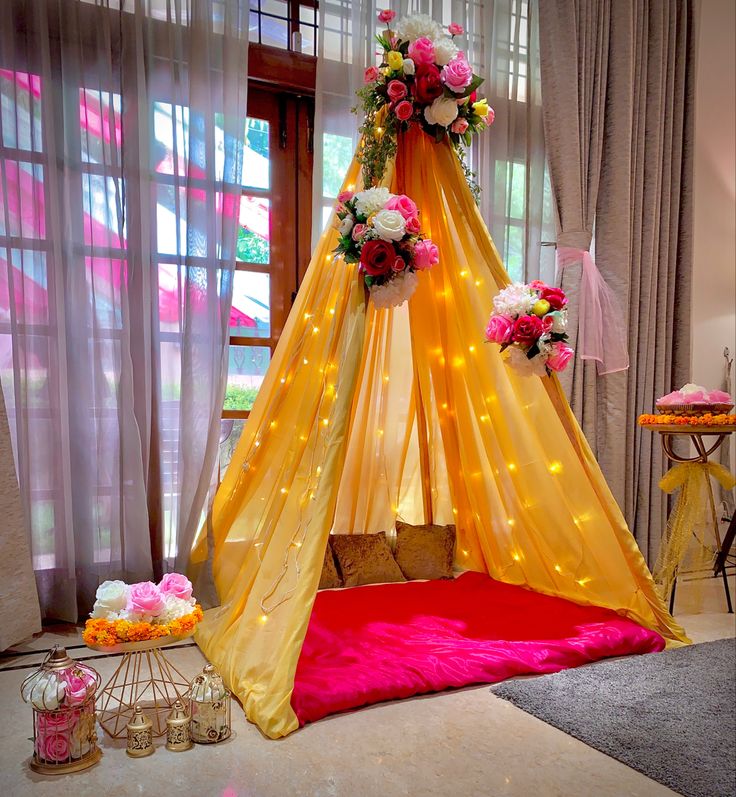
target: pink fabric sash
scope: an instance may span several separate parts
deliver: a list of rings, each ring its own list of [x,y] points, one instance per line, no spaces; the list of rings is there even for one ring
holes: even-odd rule
[[[607,285],[589,252],[585,250],[571,247],[557,247],[557,265],[559,270],[582,261],[582,268],[579,315],[578,353],[582,359],[591,359],[596,361],[598,375],[604,375],[628,369],[629,362],[625,316],[620,302],[614,291]]]

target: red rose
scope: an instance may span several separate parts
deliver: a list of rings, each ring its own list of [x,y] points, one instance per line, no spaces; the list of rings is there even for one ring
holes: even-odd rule
[[[548,287],[541,289],[540,298],[548,301],[552,310],[561,310],[567,303],[567,298],[564,292],[560,288]]]
[[[515,321],[513,338],[514,342],[529,346],[533,345],[541,336],[544,332],[544,325],[542,321],[539,317],[530,315],[521,316]]]
[[[434,65],[425,65],[417,66],[415,75],[414,92],[417,101],[423,104],[431,104],[435,99],[443,94],[443,86],[441,81],[439,69]]]
[[[379,276],[388,273],[391,269],[396,259],[396,254],[394,248],[389,242],[379,239],[368,240],[363,246],[360,255],[360,261],[362,269],[371,276]]]

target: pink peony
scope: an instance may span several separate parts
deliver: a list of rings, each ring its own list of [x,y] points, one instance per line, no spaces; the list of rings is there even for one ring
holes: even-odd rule
[[[721,390],[712,390],[708,395],[708,399],[711,403],[728,404],[732,403],[732,399],[730,395],[726,392]]]
[[[410,44],[408,51],[408,55],[414,62],[417,66],[434,64],[435,56],[434,44],[428,37],[420,37]]]
[[[378,15],[378,19],[380,22],[388,24],[395,18],[396,14],[393,10],[381,10]]]
[[[140,582],[130,586],[129,590],[127,610],[136,613],[146,615],[155,615],[162,611],[164,607],[164,598],[159,588],[151,582]]]
[[[406,221],[405,230],[407,234],[412,235],[418,235],[420,231],[421,227],[419,220],[417,216],[410,217]]]
[[[352,191],[347,191],[347,190],[339,193],[337,198],[340,203],[344,203],[349,201],[354,195]]]
[[[385,206],[385,209],[398,211],[404,219],[409,219],[418,216],[418,210],[416,205],[407,195],[395,195],[389,200]]]
[[[406,100],[402,100],[394,106],[393,110],[397,118],[402,121],[406,121],[413,115],[413,107],[412,103]]]
[[[685,395],[680,391],[674,391],[657,400],[656,404],[665,406],[681,404],[685,403]]]
[[[706,403],[709,401],[709,394],[701,390],[683,394],[684,402],[685,404]]]
[[[392,270],[395,272],[400,272],[405,269],[406,265],[404,258],[400,256],[397,256],[392,266]]]
[[[546,362],[547,367],[554,371],[558,372],[565,369],[574,355],[574,350],[569,346],[561,342],[557,342],[552,345],[552,350]]]
[[[406,84],[399,80],[392,80],[388,83],[387,90],[388,96],[391,102],[396,102],[406,97],[408,92]]]
[[[60,762],[70,759],[71,743],[68,731],[62,732],[53,731],[49,733],[43,733],[38,736],[36,740],[36,751],[38,756],[45,761]]]
[[[437,246],[431,240],[427,239],[418,241],[415,245],[414,250],[413,265],[416,269],[425,270],[430,268],[439,262],[439,254]]]
[[[510,342],[513,335],[514,326],[514,322],[511,317],[503,315],[495,315],[490,317],[485,334],[487,340],[492,343],[503,344]]]
[[[462,135],[466,132],[469,126],[468,121],[464,118],[458,118],[452,124],[450,128],[452,132]]]
[[[366,69],[364,73],[364,79],[366,83],[374,82],[379,79],[380,74],[379,70],[376,66],[371,66]]]
[[[188,600],[192,597],[193,587],[190,581],[184,575],[177,573],[166,573],[163,577],[158,586],[163,595],[171,595],[184,600]]]
[[[362,223],[357,223],[359,224],[355,224],[352,230],[352,240],[357,241],[361,239],[365,233],[367,229],[366,225]]]
[[[442,68],[441,75],[441,80],[450,90],[456,93],[462,93],[471,83],[473,76],[472,68],[460,53],[459,55]]]
[[[451,23],[448,27],[448,31],[451,36],[462,35],[464,32],[464,28],[460,25],[455,23]]]
[[[87,678],[74,674],[74,670],[70,670],[63,676],[66,688],[65,695],[65,703],[71,706],[82,705],[95,690],[94,682],[90,682]]]

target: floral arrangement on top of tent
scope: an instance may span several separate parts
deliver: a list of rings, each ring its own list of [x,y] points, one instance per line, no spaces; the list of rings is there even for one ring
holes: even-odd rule
[[[408,196],[391,194],[386,187],[373,187],[355,194],[349,191],[342,192],[338,198],[336,223],[340,237],[335,254],[342,255],[346,263],[357,263],[375,305],[382,308],[398,306],[411,297],[417,286],[416,270],[428,270],[439,261],[438,248],[434,243],[421,235],[418,207]]]
[[[379,21],[387,25],[386,31],[375,38],[383,50],[381,64],[365,70],[365,86],[357,92],[364,117],[361,127],[362,145],[358,158],[363,167],[365,186],[374,185],[383,175],[387,161],[396,153],[398,132],[417,124],[438,142],[448,137],[454,145],[473,192],[477,196],[479,190],[465,161],[462,145],[470,145],[472,134],[481,132],[493,122],[494,112],[485,99],[478,99],[476,92],[484,79],[476,74],[455,42],[455,37],[464,33],[463,27],[454,23],[448,26],[448,36],[441,26],[427,15],[419,14],[400,19],[392,30],[390,26],[397,14],[386,9],[378,14]]]

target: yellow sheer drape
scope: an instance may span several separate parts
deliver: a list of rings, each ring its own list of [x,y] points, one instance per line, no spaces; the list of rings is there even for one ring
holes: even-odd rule
[[[396,519],[457,524],[457,562],[460,567],[485,571],[496,578],[576,601],[608,607],[662,633],[671,644],[688,640],[661,603],[642,557],[554,378],[520,377],[505,365],[497,347],[483,343],[483,330],[496,292],[509,280],[449,146],[414,130],[401,136],[395,167],[384,179],[394,192],[409,194],[420,206],[423,231],[440,247],[440,263],[420,278],[413,300],[396,310],[376,310],[366,299],[357,268],[331,258],[337,234],[329,229],[320,241],[249,420],[215,500],[212,516],[215,578],[222,606],[207,613],[195,638],[244,705],[247,716],[272,738],[284,735],[298,727],[290,702],[295,670],[317,588],[328,533],[367,533],[392,529]],[[204,536],[193,554],[194,567],[208,556]],[[355,188],[360,176],[354,161],[345,183]]]

